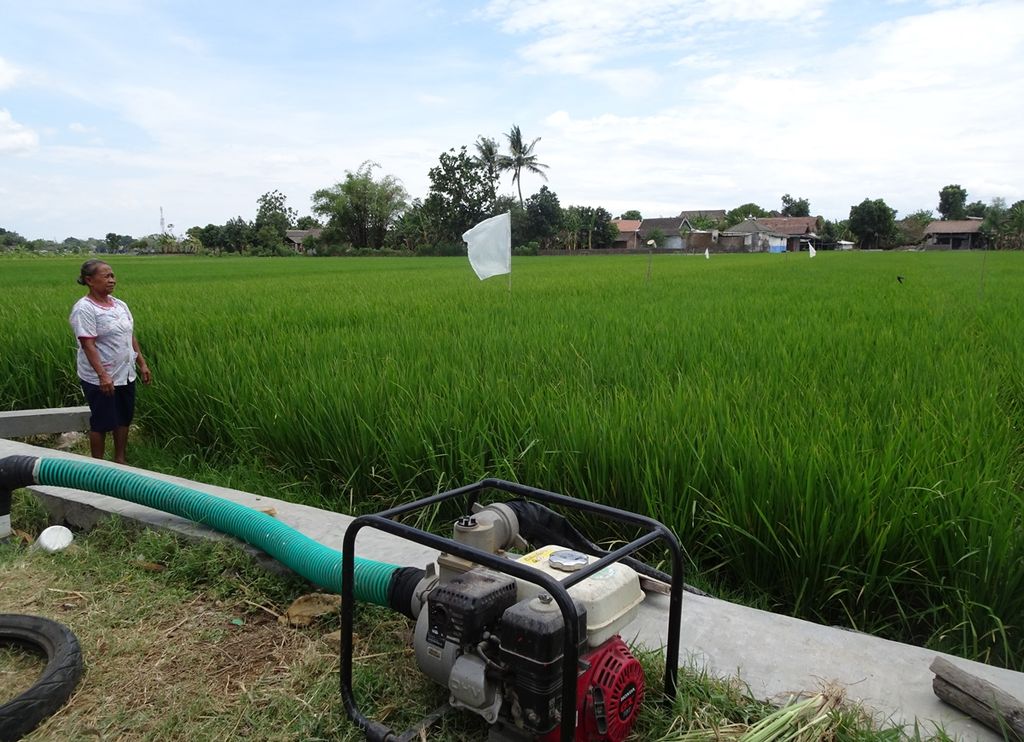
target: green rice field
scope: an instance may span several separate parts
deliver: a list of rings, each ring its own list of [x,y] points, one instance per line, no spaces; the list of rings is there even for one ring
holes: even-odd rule
[[[316,505],[362,512],[494,475],[659,517],[677,531],[696,570],[723,589],[755,597],[773,609],[1024,670],[1024,253],[853,253],[772,255],[654,256],[649,281],[647,255],[515,258],[511,287],[504,276],[479,283],[464,259],[281,259],[118,256],[111,259],[156,381],[139,393],[139,421],[147,437],[183,443],[196,457],[248,457],[311,486]],[[67,314],[83,289],[75,284],[80,259],[0,259],[5,298],[1,304],[0,409],[80,404]]]

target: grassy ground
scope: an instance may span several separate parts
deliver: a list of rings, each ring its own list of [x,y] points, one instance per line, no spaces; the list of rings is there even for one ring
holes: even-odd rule
[[[274,740],[363,739],[345,718],[339,694],[337,644],[324,639],[339,627],[335,615],[303,630],[280,624],[277,619],[293,599],[311,591],[300,579],[275,576],[259,568],[244,552],[227,543],[184,543],[167,534],[137,530],[114,518],[88,534],[80,534],[69,550],[51,556],[16,543],[0,546],[0,612],[40,614],[66,624],[81,640],[88,672],[69,704],[37,730],[29,739],[189,739],[222,740],[245,738]],[[389,723],[408,724],[441,700],[436,689],[417,673],[394,671],[410,662],[408,621],[377,607],[359,607],[355,675],[360,692],[366,695],[366,712]],[[6,699],[25,688],[42,668],[42,660],[9,646],[0,653],[0,689]],[[17,498],[16,527],[37,531],[41,518],[28,495]]]

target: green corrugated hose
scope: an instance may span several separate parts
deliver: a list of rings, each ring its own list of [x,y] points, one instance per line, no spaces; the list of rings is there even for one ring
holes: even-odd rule
[[[177,515],[239,538],[263,551],[311,582],[336,593],[341,592],[341,553],[315,541],[266,514],[224,499],[182,486],[131,472],[88,462],[54,458],[39,458],[34,478],[38,484],[74,488],[107,495]],[[353,593],[357,599],[388,607],[388,588],[397,566],[355,557]]]

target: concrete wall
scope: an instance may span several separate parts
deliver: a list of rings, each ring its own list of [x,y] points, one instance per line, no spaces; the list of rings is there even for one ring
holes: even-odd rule
[[[750,251],[751,234],[723,234],[719,234],[718,247],[718,252],[746,252]]]
[[[0,412],[0,438],[12,438],[85,431],[89,429],[90,409],[86,406],[81,407],[22,410]]]

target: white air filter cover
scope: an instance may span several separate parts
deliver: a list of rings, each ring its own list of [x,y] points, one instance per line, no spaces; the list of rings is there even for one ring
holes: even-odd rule
[[[638,574],[632,569],[620,563],[614,563],[569,589],[569,595],[582,603],[587,611],[587,641],[589,646],[597,647],[616,634],[633,619],[644,596],[640,587]],[[565,569],[583,560],[587,563],[597,561],[597,557],[583,554],[558,545],[547,545],[523,556],[516,560],[543,572],[559,581],[563,581],[574,572]],[[532,598],[544,591],[540,586],[517,578],[518,600]]]
[[[64,549],[72,543],[73,539],[72,533],[67,527],[56,525],[44,529],[39,535],[34,545],[35,546],[49,553],[53,553]]]

